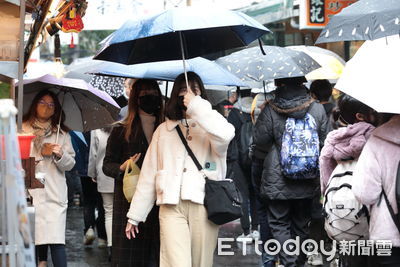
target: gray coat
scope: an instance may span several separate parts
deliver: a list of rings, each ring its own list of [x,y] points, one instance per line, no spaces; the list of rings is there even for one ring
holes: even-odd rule
[[[268,152],[264,162],[264,167],[261,185],[261,195],[268,199],[278,199],[280,200],[312,198],[319,188],[319,177],[309,180],[303,180],[299,181],[286,178],[282,175],[280,163],[280,153],[282,137],[285,127],[287,117],[299,118],[303,118],[307,112],[314,117],[317,124],[321,147],[323,145],[327,132],[327,126],[328,120],[324,109],[322,105],[313,101],[308,95],[299,95],[289,100],[277,96],[274,101],[267,105],[258,118],[255,126],[254,141],[255,145],[259,147],[267,148]]]

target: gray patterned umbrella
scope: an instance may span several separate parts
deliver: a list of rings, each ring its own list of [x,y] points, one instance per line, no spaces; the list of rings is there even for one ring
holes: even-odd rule
[[[260,82],[274,79],[296,77],[304,76],[310,72],[321,67],[316,61],[304,52],[292,50],[287,48],[274,46],[263,46],[263,50],[266,52],[264,56],[259,46],[242,50],[216,60],[216,62],[244,81],[253,81]]]
[[[382,37],[394,35],[400,33],[400,0],[359,0],[359,1],[344,9],[338,14],[333,16],[326,27],[324,28],[316,42],[317,43],[322,43],[342,41],[361,40],[374,40]]]

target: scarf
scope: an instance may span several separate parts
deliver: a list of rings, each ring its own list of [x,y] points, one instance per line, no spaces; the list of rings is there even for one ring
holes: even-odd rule
[[[35,137],[33,140],[35,150],[39,152],[40,151],[43,144],[43,140],[47,137],[51,135],[53,133],[53,129],[51,124],[51,120],[49,120],[45,122],[41,122],[36,119],[31,126],[32,126],[33,131],[33,135],[35,135]]]

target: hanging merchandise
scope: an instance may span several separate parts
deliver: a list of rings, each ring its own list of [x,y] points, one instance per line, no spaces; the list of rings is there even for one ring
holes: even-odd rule
[[[69,47],[70,48],[74,48],[75,46],[74,41],[74,37],[72,32],[71,35],[71,41]]]
[[[1,166],[0,171],[0,196],[1,200],[0,219],[1,224],[0,231],[0,244],[1,266],[7,266],[14,267],[19,266],[32,267],[36,266],[35,262],[34,249],[28,215],[23,172],[19,151],[18,139],[17,138],[15,116],[17,111],[12,100],[3,98],[0,102],[0,133],[1,137],[0,154],[1,155],[0,162]]]
[[[77,33],[81,31],[83,31],[82,30],[84,26],[81,16],[76,12],[76,9],[74,5],[64,16],[62,19],[62,26],[61,30],[64,32],[68,33],[73,32]]]

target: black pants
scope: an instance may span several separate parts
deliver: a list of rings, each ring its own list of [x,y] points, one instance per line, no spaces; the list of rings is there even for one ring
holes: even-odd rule
[[[72,206],[73,204],[74,195],[77,194],[81,194],[82,190],[81,181],[80,183],[80,178],[76,171],[66,171],[65,173],[68,191],[68,202],[69,206]]]
[[[267,213],[268,211],[267,206],[268,204],[266,200],[261,198],[260,191],[261,181],[262,177],[263,165],[264,160],[253,158],[252,163],[252,182],[255,194],[256,200],[256,206],[258,214],[259,221],[260,227],[260,237],[262,242],[261,252],[262,250],[262,258],[263,266],[274,266],[275,262],[275,257],[264,252],[264,246],[265,242],[272,238],[271,230],[269,226]]]
[[[97,190],[97,183],[93,182],[91,178],[82,176],[81,179],[83,197],[84,215],[84,223],[85,227],[84,230],[84,234],[90,227],[97,229],[97,233],[99,238],[106,240],[107,238],[105,227],[105,214],[103,206],[103,203],[101,195]],[[95,211],[96,207],[98,211],[98,216],[96,220],[95,216]]]
[[[398,247],[393,247],[391,251],[392,252],[391,256],[375,256],[375,266],[378,267],[399,267],[400,265],[400,248]]]
[[[43,261],[47,261],[48,247],[50,247],[52,260],[54,267],[66,267],[67,265],[66,253],[65,246],[64,244],[47,244],[45,245],[37,245],[36,248],[36,254],[37,260],[38,262]]]
[[[246,234],[250,233],[250,223],[249,214],[251,218],[251,230],[257,230],[259,224],[258,213],[256,205],[256,197],[253,186],[251,180],[251,169],[242,169],[237,161],[228,163],[228,173],[233,172],[234,174],[233,178],[237,187],[240,192],[242,196],[242,205],[243,215],[240,219],[241,225],[244,233]]]
[[[268,211],[268,221],[273,237],[281,244],[282,248],[285,241],[289,239],[295,239],[298,235],[300,239],[300,245],[309,235],[309,225],[311,218],[312,199],[295,199],[291,200],[269,200],[267,205]],[[281,248],[279,255],[280,260],[282,265],[286,267],[303,267],[306,260],[306,255],[300,251],[300,256],[286,254]]]

